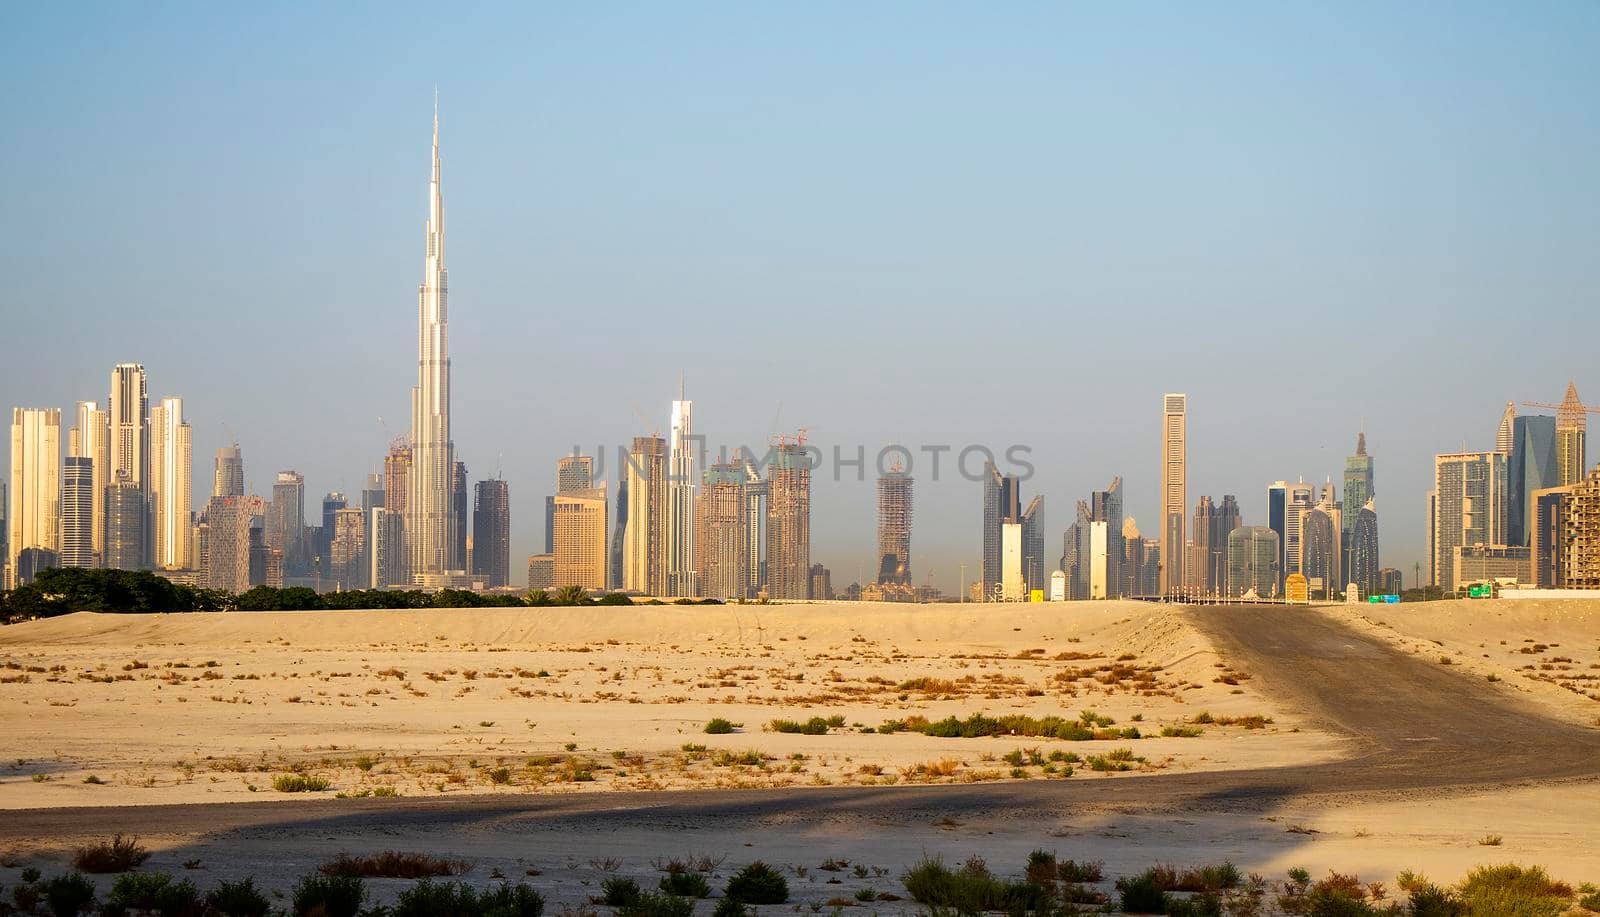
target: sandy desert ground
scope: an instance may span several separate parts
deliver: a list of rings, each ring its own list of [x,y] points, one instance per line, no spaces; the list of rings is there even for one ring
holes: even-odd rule
[[[64,848],[120,830],[141,834],[160,869],[201,862],[200,883],[250,874],[281,890],[335,852],[407,849],[467,857],[476,885],[497,874],[533,883],[559,908],[582,908],[605,876],[625,873],[653,886],[658,860],[702,852],[732,867],[761,857],[788,870],[795,904],[820,906],[868,887],[903,894],[896,877],[921,856],[984,857],[997,872],[1017,874],[1033,848],[1104,863],[1108,880],[1155,863],[1232,863],[1273,876],[1296,864],[1389,882],[1404,868],[1451,882],[1479,863],[1541,863],[1572,883],[1600,880],[1600,690],[1600,603],[1455,603],[1272,610],[1229,629],[1229,611],[1121,603],[992,606],[804,605],[69,617],[0,629],[0,809],[0,883],[29,863],[59,869]],[[1104,720],[1101,739],[944,738],[877,730],[885,721],[1021,714],[1082,720],[1086,709]],[[772,732],[769,723],[842,717],[821,736]],[[283,795],[272,784],[287,774],[328,780],[325,792]],[[1129,771],[1095,770],[1116,749],[1129,749]],[[731,735],[702,732],[714,716],[743,725]],[[870,905],[883,914],[917,910],[904,900]],[[378,880],[379,898],[391,897],[405,882]],[[1344,693],[1362,709],[1347,717],[1338,708]],[[847,871],[819,870],[828,859],[850,861]],[[1464,776],[1441,774],[1459,758]]]

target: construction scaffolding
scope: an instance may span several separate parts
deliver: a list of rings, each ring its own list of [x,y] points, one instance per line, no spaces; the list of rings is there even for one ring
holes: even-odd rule
[[[903,465],[897,460],[889,471],[878,479],[877,529],[878,533],[878,570],[876,582],[880,584],[894,583],[909,584],[912,580],[910,561],[910,547],[913,506],[913,479],[903,471]]]

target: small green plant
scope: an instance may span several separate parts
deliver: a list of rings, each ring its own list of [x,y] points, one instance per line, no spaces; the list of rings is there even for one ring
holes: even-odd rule
[[[1502,836],[1497,834],[1489,834],[1479,839],[1478,844],[1481,846],[1501,846],[1503,842]]]
[[[1172,737],[1191,738],[1198,737],[1203,734],[1204,730],[1198,726],[1186,725],[1168,725],[1161,728],[1161,736],[1166,737]]]
[[[340,877],[416,879],[427,877],[462,875],[472,867],[466,860],[437,857],[426,854],[391,850],[372,855],[358,856],[342,853],[319,866],[318,870],[323,876]]]
[[[873,889],[869,887],[865,887],[856,891],[854,896],[856,901],[864,903],[869,903],[875,901],[877,897],[877,892]]]
[[[206,903],[213,910],[227,917],[267,917],[271,909],[271,901],[254,883],[250,877],[236,882],[222,881],[206,897]]]
[[[712,912],[712,917],[752,917],[753,913],[743,902],[733,898],[724,897],[719,899]]]
[[[92,880],[81,873],[74,872],[53,877],[38,887],[37,894],[43,897],[51,913],[60,917],[74,917],[91,909],[96,897],[95,886]],[[23,902],[18,899],[19,908]]]
[[[601,886],[603,904],[614,907],[623,907],[635,903],[641,895],[641,890],[637,882],[632,878],[612,876],[602,881]]]
[[[1120,899],[1120,909],[1125,912],[1139,914],[1165,914],[1168,909],[1168,897],[1161,878],[1155,869],[1148,869],[1136,876],[1119,879],[1116,884]]]
[[[731,734],[738,728],[737,725],[724,718],[718,717],[710,720],[705,726],[703,731],[708,734]]]
[[[295,888],[292,897],[294,914],[298,917],[356,917],[366,897],[366,890],[362,879],[354,876],[333,876],[313,875],[304,877]]]
[[[327,790],[331,785],[330,781],[324,777],[309,776],[298,774],[282,774],[275,777],[272,785],[274,790],[285,793],[319,792]]]
[[[789,892],[786,879],[776,869],[762,861],[755,861],[742,868],[728,881],[724,893],[726,897],[748,904],[760,905],[781,904],[788,900]]]
[[[384,912],[393,917],[435,917],[442,915],[461,917],[540,917],[544,908],[544,899],[538,892],[524,884],[512,885],[504,883],[480,893],[471,886],[461,882],[435,882],[430,879],[424,879],[401,893],[392,911]]]
[[[154,912],[163,915],[182,915],[196,910],[200,903],[200,895],[194,883],[188,880],[176,881],[168,874],[152,872],[125,873],[117,878],[107,896],[106,905],[114,913],[129,911]]]
[[[89,785],[104,785],[105,781],[101,778],[94,774],[89,774],[82,779],[82,783]]]
[[[617,917],[691,917],[694,909],[693,899],[667,894],[641,894],[635,901],[617,910]]]
[[[682,872],[671,872],[661,878],[658,885],[661,891],[675,896],[694,898],[708,898],[712,890],[705,878],[698,873],[684,871]]]

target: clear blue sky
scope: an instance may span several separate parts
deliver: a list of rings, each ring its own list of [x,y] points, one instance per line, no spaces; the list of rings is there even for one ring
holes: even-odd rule
[[[6,360],[0,362],[0,405],[59,406],[105,396],[113,362],[145,362],[155,395],[182,394],[196,431],[197,501],[226,423],[244,446],[250,487],[261,492],[282,467],[305,472],[311,504],[327,489],[354,493],[406,421],[415,360],[432,90],[441,90],[451,281],[456,443],[475,480],[502,467],[513,495],[513,569],[542,544],[542,505],[556,458],[574,444],[623,443],[644,425],[664,429],[680,371],[713,442],[763,442],[773,426],[808,426],[820,447],[897,442],[1029,444],[1038,472],[1023,494],[1043,493],[1052,556],[1077,498],[1122,474],[1131,513],[1153,531],[1161,392],[1190,393],[1190,495],[1238,493],[1248,522],[1264,523],[1267,482],[1337,475],[1363,421],[1375,459],[1385,562],[1407,568],[1420,557],[1433,452],[1489,445],[1506,399],[1558,400],[1568,378],[1599,401],[1600,4],[1570,3],[1113,4],[695,4],[429,5],[33,4],[11,10],[0,38],[0,262]],[[950,477],[918,484],[912,567],[949,591],[978,558],[979,486]],[[854,481],[816,485],[812,552],[841,585],[873,570],[873,489]]]

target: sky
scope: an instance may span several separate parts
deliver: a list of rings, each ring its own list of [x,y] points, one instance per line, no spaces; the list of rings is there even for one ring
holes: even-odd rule
[[[514,583],[543,543],[543,504],[560,454],[616,445],[668,427],[669,403],[683,383],[709,442],[762,447],[773,433],[803,428],[825,457],[866,450],[866,481],[817,470],[811,551],[840,585],[873,576],[876,530],[871,458],[889,442],[914,448],[913,576],[951,592],[978,571],[982,487],[943,466],[935,482],[923,446],[1026,448],[1053,558],[1077,500],[1121,475],[1129,514],[1154,532],[1162,393],[1189,393],[1189,496],[1237,494],[1247,523],[1264,525],[1269,482],[1337,478],[1361,428],[1373,453],[1384,565],[1420,563],[1433,453],[1490,447],[1506,400],[1558,401],[1568,381],[1599,401],[1600,6],[1594,3],[822,4],[34,4],[12,11],[0,36],[0,342],[0,406],[62,407],[106,396],[113,363],[145,363],[152,397],[181,395],[194,430],[197,509],[206,495],[215,448],[238,439],[252,492],[267,493],[277,470],[302,471],[312,514],[325,490],[355,495],[410,419],[434,89],[439,93],[451,292],[454,440],[473,480],[502,474],[511,487]]]

